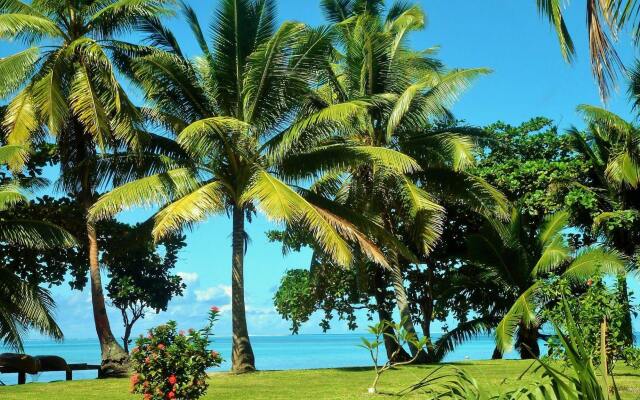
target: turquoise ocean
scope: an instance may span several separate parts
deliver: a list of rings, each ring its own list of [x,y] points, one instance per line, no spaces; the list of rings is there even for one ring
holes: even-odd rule
[[[354,333],[355,334],[310,334],[279,336],[256,336],[251,338],[256,360],[256,367],[261,370],[312,369],[319,368],[332,368],[362,366],[370,366],[371,362],[367,351],[359,346],[362,337],[367,335]],[[47,340],[26,340],[24,353],[32,355],[55,355],[63,357],[69,363],[78,363],[99,364],[100,360],[99,345],[97,339],[66,339],[63,343],[58,343]],[[454,352],[447,355],[445,361],[477,360],[490,358],[494,348],[494,337],[486,335],[474,338],[457,347]],[[226,360],[220,367],[214,370],[223,371],[230,369],[231,337],[216,337],[210,348],[218,350]],[[64,380],[64,372],[46,372],[35,375],[27,375],[27,382],[43,382]],[[97,371],[75,371],[74,379],[94,379],[97,375]],[[17,374],[0,374],[0,381],[8,385],[17,383]],[[516,351],[506,354],[505,358],[518,358]],[[0,353],[10,351],[0,347]],[[437,339],[439,335],[434,335],[433,340]]]

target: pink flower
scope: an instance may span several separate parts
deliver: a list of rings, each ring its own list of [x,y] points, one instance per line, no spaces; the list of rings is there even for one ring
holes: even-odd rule
[[[177,379],[175,375],[171,375],[168,379],[169,384],[174,385],[177,383]]]
[[[157,347],[159,350],[163,350],[165,349],[165,345],[161,343],[160,344],[159,343]]]
[[[135,373],[131,376],[130,380],[131,378],[131,383],[134,385],[138,383],[139,379],[139,377],[137,373]]]
[[[151,333],[150,332],[147,336],[148,339],[153,339],[153,334]]]
[[[588,285],[586,286],[591,286],[593,285],[593,281],[590,277],[590,279],[588,279],[586,283]]]
[[[180,336],[184,336],[185,335],[185,331],[184,330],[180,330],[179,333]]]
[[[144,396],[144,400],[150,400],[152,399],[152,395],[149,393],[145,393]]]
[[[216,351],[211,351],[211,355],[213,358],[217,358],[219,355],[220,354]]]
[[[132,353],[136,353],[140,350],[139,349],[138,347],[134,347],[132,350]]]
[[[146,363],[144,364],[149,364],[150,362],[150,358],[148,357],[146,357],[144,361]]]
[[[216,306],[212,306],[210,309],[212,312],[217,313],[220,311],[218,307]]]
[[[176,398],[175,397],[175,393],[172,391],[171,391],[167,394],[167,398],[170,399]]]
[[[190,333],[188,334],[193,334],[195,331],[193,328],[189,328],[188,332]]]

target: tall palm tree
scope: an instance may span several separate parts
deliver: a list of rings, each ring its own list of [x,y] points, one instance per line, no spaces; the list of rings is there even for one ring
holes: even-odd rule
[[[621,255],[615,251],[596,246],[574,250],[569,247],[562,233],[567,228],[568,213],[560,212],[547,217],[541,226],[533,227],[525,221],[526,215],[515,209],[508,224],[490,219],[479,233],[471,236],[468,240],[468,262],[473,266],[472,273],[475,278],[473,285],[481,290],[488,298],[491,307],[485,315],[480,316],[474,324],[484,324],[488,327],[495,326],[496,334],[497,353],[501,354],[511,349],[514,337],[522,358],[538,357],[540,353],[538,342],[541,323],[538,314],[545,301],[540,294],[543,279],[555,274],[567,279],[582,283],[598,272],[607,273],[618,273],[625,270],[625,262]],[[470,322],[468,329],[473,329]]]
[[[48,291],[36,285],[31,284],[21,279],[8,269],[0,265],[0,340],[6,345],[19,351],[23,351],[23,343],[22,336],[27,329],[36,329],[41,333],[57,339],[62,339],[62,332],[55,322],[52,313],[55,304]],[[8,212],[12,207],[26,201],[23,188],[24,182],[18,179],[0,184],[0,241],[15,245],[37,248],[72,247],[76,243],[74,238],[66,231],[52,224],[41,221],[20,219],[16,219]],[[0,165],[13,166],[21,164],[27,158],[27,150],[21,146],[8,145],[0,147]]]
[[[275,153],[312,146],[317,158],[323,158],[342,142],[363,149],[374,149],[381,154],[393,150],[412,160],[411,168],[404,171],[364,166],[328,172],[319,182],[336,186],[335,198],[358,213],[373,216],[393,235],[407,239],[410,248],[388,248],[387,255],[390,262],[390,273],[399,312],[409,332],[415,333],[401,266],[420,259],[432,249],[441,231],[443,207],[435,201],[432,180],[446,176],[455,180],[459,193],[472,188],[484,188],[483,200],[499,194],[461,171],[473,160],[473,141],[462,130],[434,128],[434,121],[452,118],[447,108],[470,83],[477,76],[487,73],[487,69],[446,70],[439,61],[433,58],[434,49],[414,50],[408,47],[408,35],[425,27],[425,16],[420,7],[406,3],[396,3],[385,13],[383,1],[363,0],[344,1],[324,0],[322,5],[326,18],[334,24],[333,56],[327,59],[321,71],[321,83],[292,128],[282,133],[282,139],[274,148]],[[411,348],[414,354],[419,349]]]
[[[168,13],[163,6],[164,0],[86,0],[58,1],[36,0],[26,3],[16,0],[2,0],[0,4],[0,37],[4,39],[18,38],[26,44],[26,49],[0,60],[0,73],[3,77],[0,89],[0,98],[12,96],[3,123],[9,144],[26,144],[44,139],[48,134],[56,141],[61,161],[61,173],[60,186],[74,197],[87,211],[94,202],[98,184],[102,183],[95,159],[106,151],[140,147],[143,141],[141,132],[142,116],[129,99],[117,79],[111,59],[114,49],[127,45],[117,40],[117,36],[139,26],[140,21]],[[102,353],[102,376],[126,374],[127,355],[112,334],[106,311],[98,261],[98,249],[95,224],[86,220],[86,239],[88,244],[93,315]]]
[[[157,204],[163,208],[155,215],[154,235],[157,239],[184,226],[189,226],[226,211],[232,217],[232,323],[233,337],[232,368],[236,373],[255,370],[255,361],[247,327],[244,292],[244,256],[247,246],[245,223],[258,209],[272,220],[299,224],[309,231],[320,248],[340,266],[350,265],[354,248],[386,266],[386,260],[378,248],[352,224],[325,205],[321,206],[301,195],[304,189],[294,184],[305,185],[318,171],[336,168],[347,164],[388,163],[391,168],[405,169],[412,165],[410,158],[385,153],[382,158],[373,150],[343,145],[321,160],[309,152],[291,149],[277,153],[271,151],[271,144],[280,140],[279,131],[287,129],[290,120],[301,108],[316,74],[319,61],[325,58],[330,44],[331,30],[324,28],[312,29],[298,23],[286,22],[277,28],[274,0],[222,0],[219,5],[212,26],[212,44],[207,41],[194,10],[183,4],[184,15],[202,52],[198,58],[187,58],[172,33],[160,24],[148,24],[149,40],[154,46],[138,46],[122,50],[119,59],[145,94],[150,106],[143,111],[152,121],[177,136],[177,142],[192,158],[180,167],[125,184],[105,195],[90,209],[94,219],[112,215],[127,207]]]

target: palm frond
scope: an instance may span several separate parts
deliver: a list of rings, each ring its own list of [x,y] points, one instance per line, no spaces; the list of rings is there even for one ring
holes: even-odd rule
[[[327,214],[320,209],[314,206],[287,185],[264,170],[259,170],[255,174],[252,184],[243,196],[243,202],[256,201],[261,209],[270,219],[281,222],[299,223],[310,231],[325,253],[341,266],[350,266],[352,258],[351,249],[333,225],[327,218]]]
[[[166,206],[154,216],[154,227],[152,233],[156,240],[160,239],[185,227],[204,220],[209,216],[217,214],[225,210],[226,200],[225,186],[219,181],[214,181],[206,183]]]

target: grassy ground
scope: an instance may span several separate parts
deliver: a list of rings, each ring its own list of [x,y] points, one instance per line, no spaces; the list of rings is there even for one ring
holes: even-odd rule
[[[210,385],[206,399],[244,400],[301,399],[323,400],[328,399],[388,399],[392,396],[380,395],[370,395],[366,393],[373,377],[373,370],[365,368],[280,371],[269,371],[243,375],[233,375],[225,373],[216,373],[211,376]],[[91,380],[68,382],[34,383],[18,386],[0,387],[0,400],[11,400],[42,399],[49,400],[87,400],[96,399],[133,400],[141,397],[128,394],[129,383],[127,379],[115,380]],[[474,376],[482,388],[495,393],[523,383],[517,380],[520,374],[530,366],[530,361],[481,361],[456,364]],[[379,391],[392,392],[400,390],[424,377],[434,366],[413,366],[387,372],[381,379]],[[640,371],[624,367],[616,369],[617,380],[623,399],[640,400]]]

